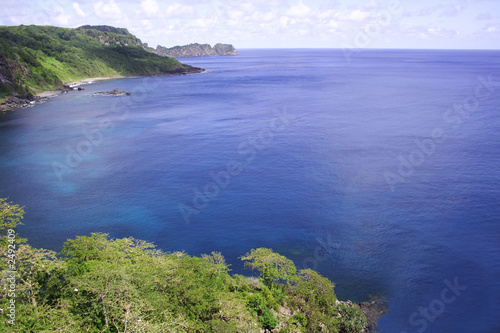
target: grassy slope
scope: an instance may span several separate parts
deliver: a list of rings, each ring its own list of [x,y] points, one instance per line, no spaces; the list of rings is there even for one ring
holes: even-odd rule
[[[71,29],[46,26],[20,26],[10,27],[0,26],[0,49],[6,60],[14,82],[10,85],[5,83],[0,85],[0,99],[13,92],[22,95],[60,88],[67,82],[80,80],[84,78],[105,76],[148,75],[174,73],[182,72],[191,67],[183,64],[172,58],[161,57],[144,50],[141,41],[129,33],[118,33],[101,31],[93,29]]]

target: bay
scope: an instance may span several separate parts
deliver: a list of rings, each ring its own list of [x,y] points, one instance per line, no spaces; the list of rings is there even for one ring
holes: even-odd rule
[[[338,298],[362,301],[374,295],[387,299],[390,311],[378,321],[382,332],[499,332],[500,326],[498,299],[500,295],[500,108],[500,52],[494,51],[362,50],[347,58],[342,50],[314,49],[243,49],[236,57],[185,58],[185,63],[208,69],[207,74],[116,80],[87,85],[84,91],[67,93],[37,106],[0,115],[0,196],[26,207],[26,217],[18,230],[34,246],[60,251],[64,240],[93,232],[107,232],[113,237],[133,237],[150,241],[166,251],[184,250],[192,256],[221,250],[235,273],[250,274],[238,259],[252,248],[269,247],[293,260],[299,268],[314,268],[335,282]],[[133,96],[91,97],[91,93],[116,89],[131,91]]]

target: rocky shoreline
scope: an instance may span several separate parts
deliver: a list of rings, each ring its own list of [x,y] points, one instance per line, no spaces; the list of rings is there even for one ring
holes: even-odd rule
[[[46,91],[39,93],[36,95],[31,94],[23,96],[19,95],[15,95],[7,96],[0,104],[0,112],[5,112],[34,106],[38,103],[42,103],[48,99],[70,91],[78,90],[80,91],[85,89],[80,86],[95,83],[101,81],[138,77],[139,76],[118,76],[114,77],[100,77],[84,79],[80,81],[70,82],[64,85],[64,87],[53,91]],[[184,75],[204,73],[206,70],[201,68],[193,67],[187,68],[180,68],[169,73],[160,74],[157,76]],[[114,94],[110,94],[108,95],[114,96]]]
[[[70,91],[77,90],[85,90],[79,86],[78,88],[65,85],[63,88],[52,91],[46,91],[39,94],[35,96],[31,94],[24,96],[17,95],[7,96],[4,101],[0,105],[0,111],[12,111],[18,109],[24,108],[31,107],[38,103],[41,103],[51,98]]]
[[[378,332],[377,329],[377,325],[378,319],[386,313],[388,309],[386,302],[378,300],[376,301],[358,303],[358,305],[365,315],[367,319],[368,324],[366,330],[365,328],[365,333],[374,333]]]
[[[350,308],[355,304],[358,305],[367,318],[367,323],[360,332],[363,333],[378,333],[377,327],[377,323],[379,318],[386,313],[388,308],[386,302],[382,300],[370,301],[371,302],[354,303],[350,301],[341,301],[337,300],[334,302],[338,305],[342,304]],[[285,304],[279,307],[277,315],[281,317],[282,321],[286,321],[293,317],[297,312],[291,309],[288,305]],[[260,333],[274,333],[280,332],[282,327],[278,326],[272,330],[261,329]]]
[[[4,101],[0,104],[0,111],[11,111],[16,109],[29,107],[34,105],[39,99],[32,95],[33,96],[26,97],[10,96],[6,97]]]

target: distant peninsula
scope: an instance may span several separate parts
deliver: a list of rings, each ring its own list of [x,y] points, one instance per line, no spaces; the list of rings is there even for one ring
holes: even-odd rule
[[[219,43],[212,47],[208,44],[202,44],[195,43],[187,45],[181,46],[177,46],[169,48],[163,47],[165,46],[158,45],[156,49],[150,48],[151,52],[159,55],[177,58],[188,57],[198,57],[215,56],[238,55],[238,53],[234,46],[230,44],[223,44]]]
[[[61,89],[69,89],[64,84],[90,78],[159,75],[185,74],[200,73],[203,69],[183,64],[171,57],[161,56],[152,52],[145,43],[125,29],[102,25],[98,26],[85,25],[75,29],[48,26],[0,26],[0,110],[10,110],[32,104],[38,99],[37,95],[45,91]]]

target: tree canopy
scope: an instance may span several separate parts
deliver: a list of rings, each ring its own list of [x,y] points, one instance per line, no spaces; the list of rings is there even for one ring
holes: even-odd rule
[[[11,285],[8,272],[15,270],[15,297],[9,294],[11,287],[0,289],[0,308],[5,314],[14,298],[15,310],[15,326],[6,315],[0,326],[0,332],[237,332],[259,333],[263,330],[278,332],[361,332],[366,325],[366,318],[357,305],[337,301],[331,281],[312,270],[297,271],[292,261],[268,248],[255,249],[242,257],[248,267],[259,272],[258,278],[229,274],[229,267],[220,251],[198,257],[181,252],[165,253],[148,242],[131,238],[114,239],[103,233],[94,233],[89,236],[79,236],[64,243],[61,253],[43,249],[36,249],[25,243],[15,244],[15,269],[2,266],[1,281],[4,285]],[[0,211],[0,222],[2,237],[20,223],[24,211],[21,207],[7,203],[3,199]],[[4,243],[1,250],[2,258],[8,258]]]

